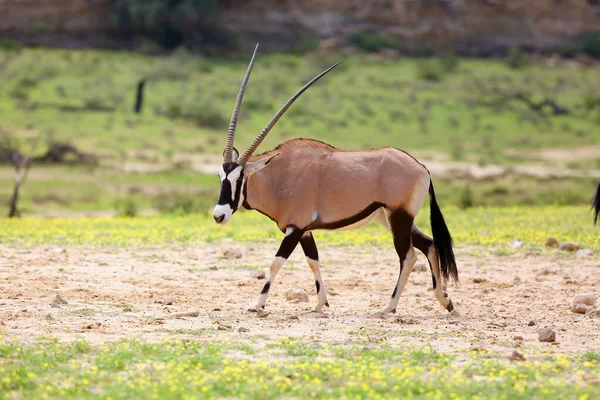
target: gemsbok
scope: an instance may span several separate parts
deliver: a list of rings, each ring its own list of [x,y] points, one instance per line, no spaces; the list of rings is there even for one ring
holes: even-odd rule
[[[218,202],[214,209],[214,221],[219,224],[226,224],[239,207],[258,211],[273,220],[285,236],[270,265],[268,277],[255,304],[249,311],[254,312],[265,306],[267,296],[274,279],[286,260],[300,243],[314,276],[318,300],[314,312],[322,312],[322,306],[329,306],[321,273],[317,247],[311,231],[316,230],[331,230],[359,228],[375,220],[392,233],[394,245],[400,260],[400,273],[388,304],[378,315],[395,312],[398,301],[416,261],[415,247],[425,254],[430,266],[435,297],[449,313],[455,309],[444,288],[450,277],[457,281],[458,275],[450,234],[438,205],[429,172],[424,165],[403,151],[392,147],[366,150],[344,151],[319,141],[307,139],[297,139],[286,141],[274,149],[259,155],[252,155],[276,123],[297,98],[313,84],[339,64],[335,64],[311,80],[287,101],[241,156],[233,146],[239,111],[256,55],[255,49],[239,91],[233,111],[219,175],[221,184]],[[421,232],[413,222],[428,193],[430,197],[430,208],[433,239]]]

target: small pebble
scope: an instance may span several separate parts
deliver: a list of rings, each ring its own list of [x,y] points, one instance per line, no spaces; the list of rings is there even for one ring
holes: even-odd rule
[[[538,332],[538,340],[541,342],[555,342],[556,340],[556,335],[554,331],[550,328],[549,329],[548,327],[543,329]]]
[[[561,244],[560,243],[559,249],[564,251],[573,252],[579,250],[580,248],[579,244],[572,242],[565,242]]]
[[[238,330],[238,332],[242,333],[246,333],[250,331],[248,328],[244,327],[240,327]]]
[[[252,277],[256,279],[264,279],[266,278],[266,274],[264,270],[258,270],[260,271],[255,271],[251,272],[251,277]]]
[[[295,289],[291,288],[286,290],[284,294],[287,301],[304,302],[308,302],[309,300],[308,294],[303,290],[301,289]]]

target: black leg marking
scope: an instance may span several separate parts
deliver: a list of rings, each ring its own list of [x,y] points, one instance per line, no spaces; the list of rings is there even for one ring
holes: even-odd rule
[[[315,281],[317,295],[320,291],[320,284],[318,280]]]
[[[313,260],[318,261],[319,257],[317,247],[313,235],[309,232],[300,238],[300,243],[304,252],[305,256]]]
[[[276,254],[277,257],[282,257],[288,259],[291,254],[294,250],[301,239],[304,232],[300,230],[294,230],[284,238]]]
[[[265,294],[269,292],[271,283],[270,282],[266,282],[261,292],[261,294]]]
[[[428,261],[432,275],[432,281],[433,289],[435,290],[437,286],[437,282],[432,269],[431,263],[429,260],[429,252],[434,244],[432,239],[417,229],[413,229],[411,233],[411,237],[414,247],[420,250],[426,257]]]
[[[403,263],[411,246],[411,229],[414,218],[403,210],[397,210],[391,215],[390,220],[391,229],[393,234],[395,248],[400,259],[400,262]]]
[[[451,299],[447,307],[446,308],[448,312],[452,312],[454,309],[454,307],[452,302]]]
[[[390,217],[390,224],[395,248],[400,260],[400,268],[399,277],[392,294],[392,299],[396,298],[401,275],[403,270],[403,265],[411,246],[411,229],[414,218],[403,210],[396,210]]]

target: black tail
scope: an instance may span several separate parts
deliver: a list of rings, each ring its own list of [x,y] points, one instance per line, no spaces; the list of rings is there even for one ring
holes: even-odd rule
[[[600,182],[598,185],[594,200],[592,202],[592,207],[594,210],[594,224],[597,224],[599,218],[600,210]]]
[[[429,192],[430,196],[430,218],[435,248],[439,261],[441,271],[446,281],[451,277],[456,282],[458,282],[458,272],[452,245],[452,240],[451,236],[440,209],[437,203],[434,190],[433,183],[430,182]]]

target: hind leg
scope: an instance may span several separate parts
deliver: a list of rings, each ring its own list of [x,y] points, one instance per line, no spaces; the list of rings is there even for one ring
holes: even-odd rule
[[[448,312],[452,312],[454,308],[453,304],[445,290],[445,286],[442,281],[439,263],[433,240],[422,232],[413,224],[411,232],[411,237],[413,245],[418,249],[425,254],[430,265],[434,295],[443,308],[445,308]]]
[[[322,307],[324,306],[330,307],[327,299],[325,286],[321,275],[319,258],[316,243],[311,232],[307,232],[303,234],[300,242],[308,263],[314,275],[316,289],[318,297],[318,301],[313,311],[316,312],[322,312]]]
[[[400,270],[399,277],[388,304],[378,315],[384,315],[391,312],[394,313],[401,294],[407,283],[410,274],[416,261],[416,256],[411,241],[411,228],[414,218],[402,210],[396,210],[391,213],[389,217],[390,227],[393,235],[394,245],[400,261]]]

